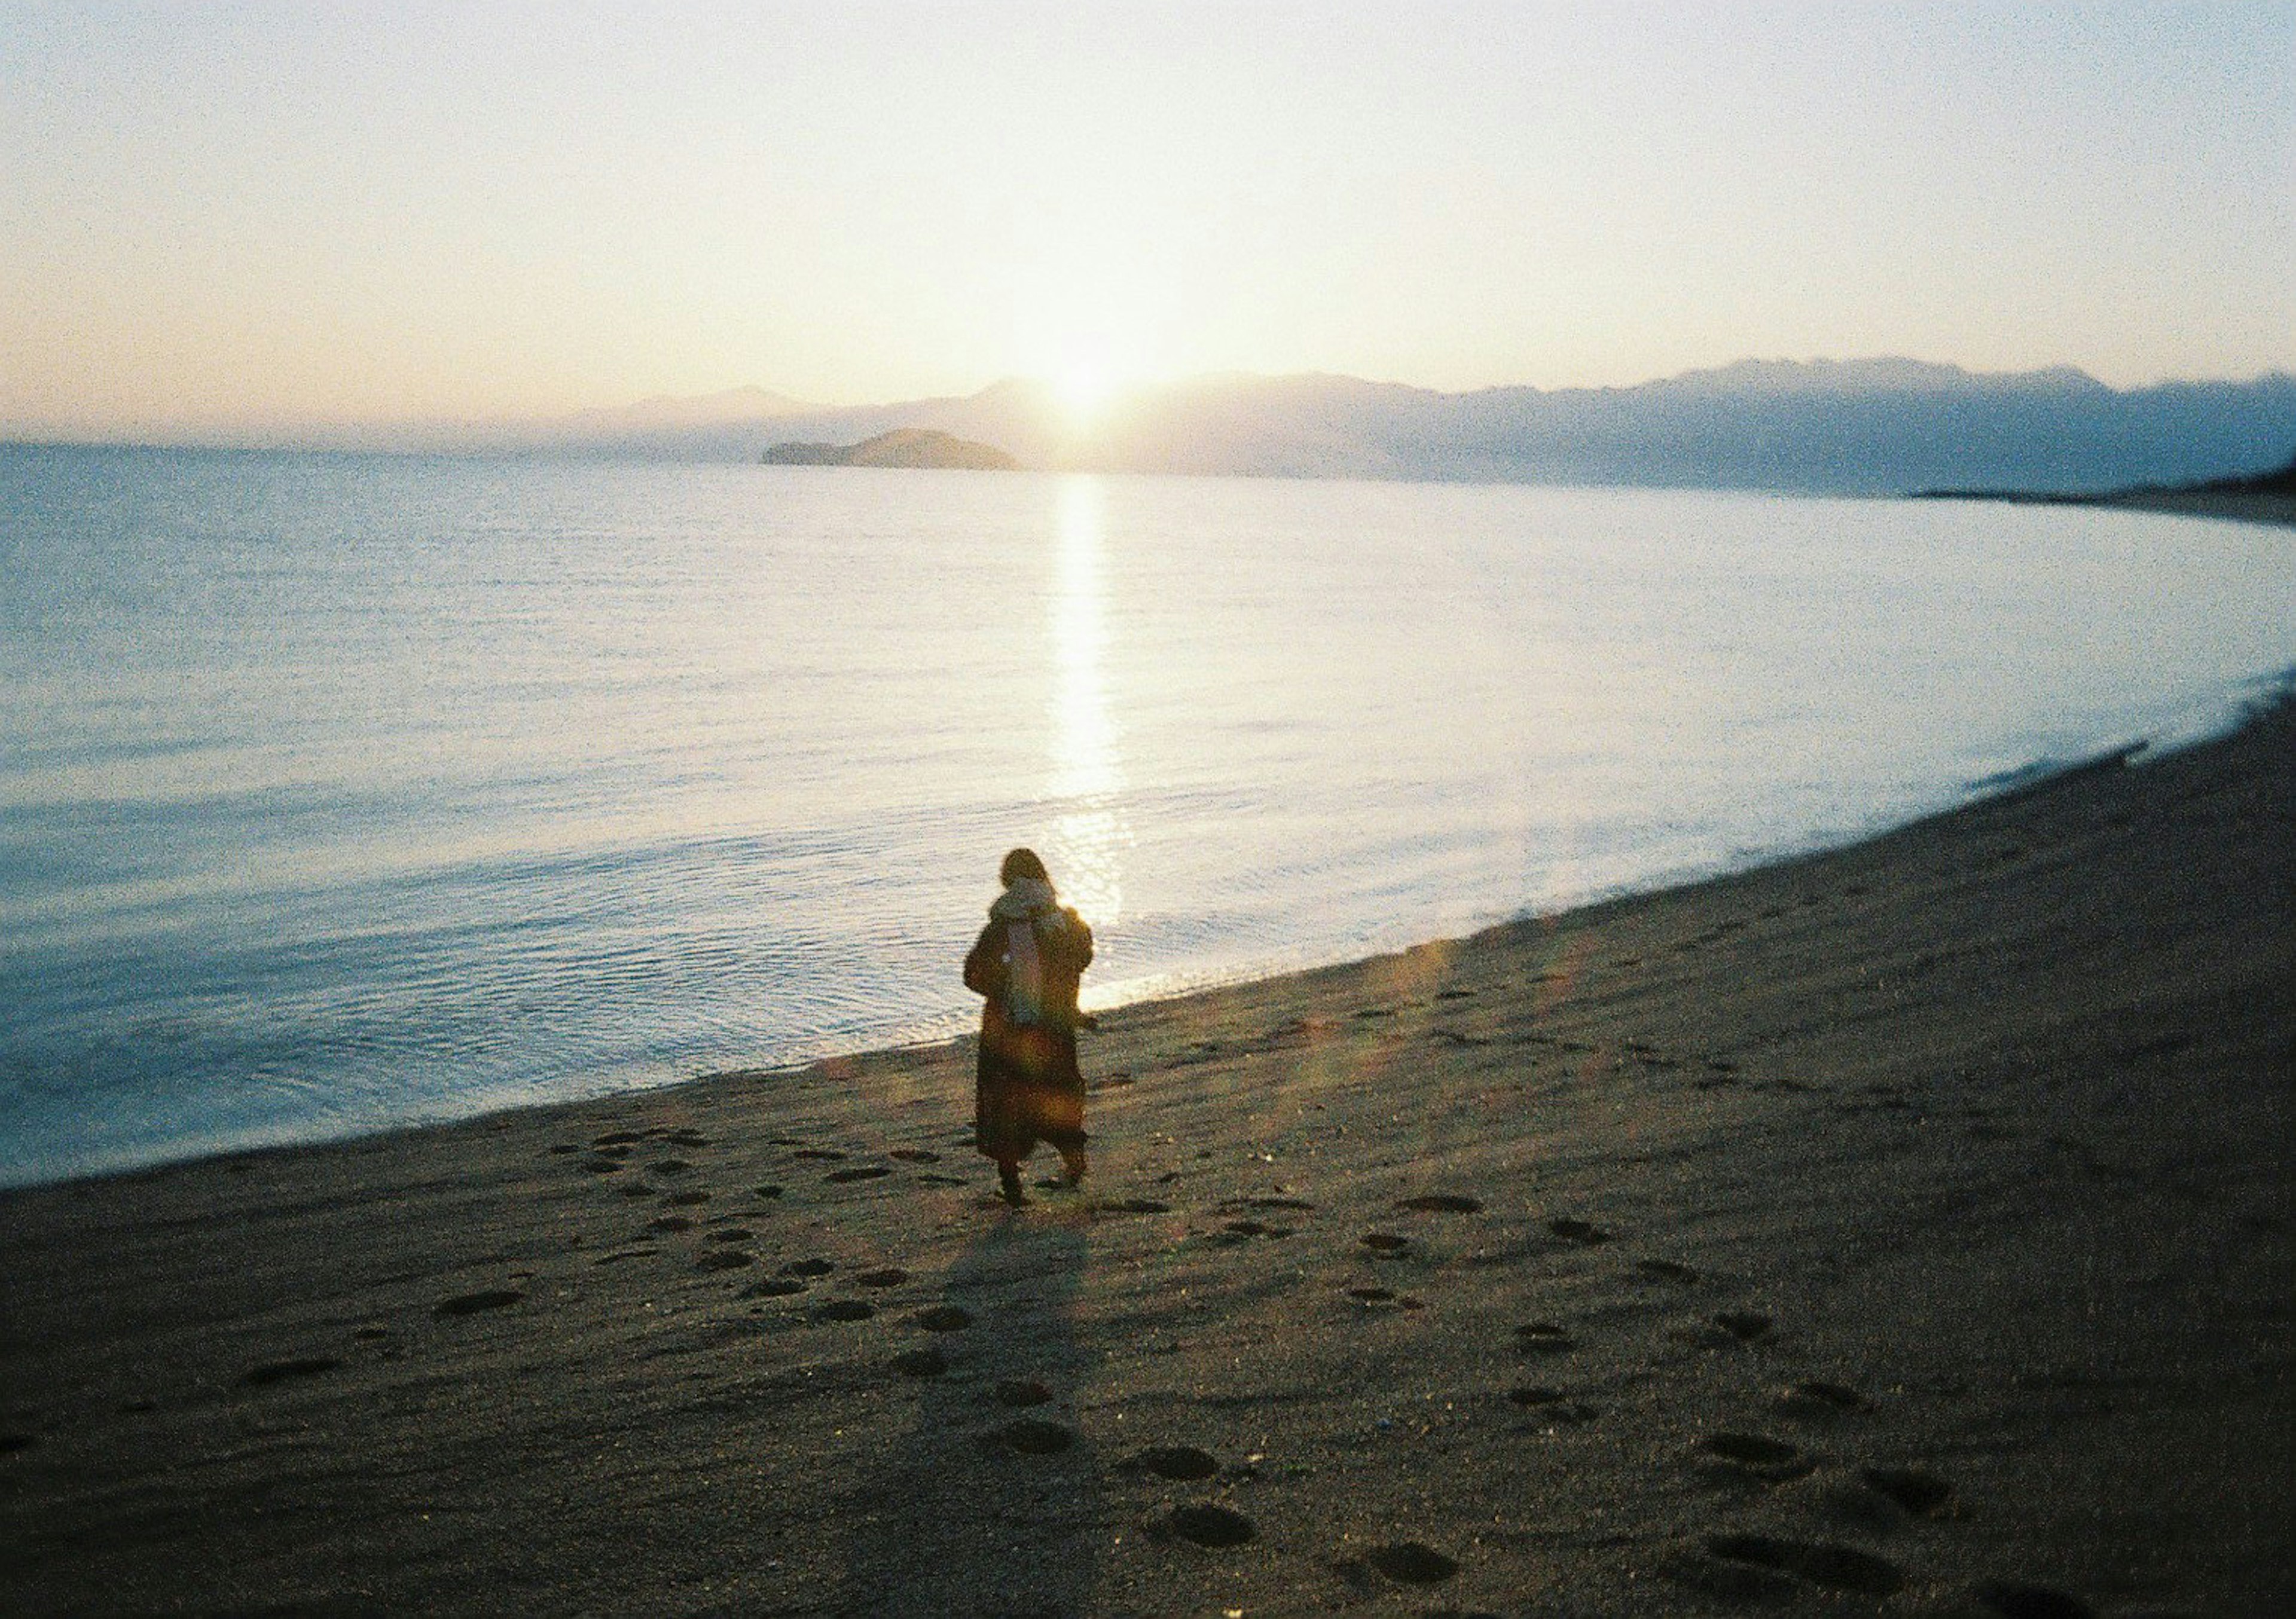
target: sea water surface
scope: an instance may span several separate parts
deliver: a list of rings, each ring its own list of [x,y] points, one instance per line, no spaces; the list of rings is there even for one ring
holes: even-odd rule
[[[2284,531],[2117,511],[1672,492],[747,467],[661,467],[132,450],[0,449],[0,1183],[37,1181],[266,1142],[318,1139],[955,1031],[972,1010],[956,974],[1008,846],[1033,844],[1099,934],[1088,1004],[1357,954],[1853,838],[2052,762],[2218,729],[2296,664],[2296,572]]]

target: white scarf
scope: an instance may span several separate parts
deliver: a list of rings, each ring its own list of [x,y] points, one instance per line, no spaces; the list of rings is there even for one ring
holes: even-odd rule
[[[1047,915],[1057,918],[1057,896],[1049,883],[1031,877],[1016,879],[991,907],[991,916],[1006,923],[1008,971],[1004,998],[1007,1018],[1018,1025],[1034,1025],[1041,1021],[1044,989],[1043,969],[1037,940],[1037,920]]]

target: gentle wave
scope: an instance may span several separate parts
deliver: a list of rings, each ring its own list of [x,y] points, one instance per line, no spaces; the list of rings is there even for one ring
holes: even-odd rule
[[[253,1144],[326,1137],[955,1032],[972,1012],[955,971],[1010,844],[1034,844],[1100,934],[1095,1004],[1341,958],[1857,837],[2045,762],[2218,729],[2296,656],[2296,602],[2284,534],[2137,514],[1649,492],[505,463],[0,449],[0,1182],[37,1180]]]

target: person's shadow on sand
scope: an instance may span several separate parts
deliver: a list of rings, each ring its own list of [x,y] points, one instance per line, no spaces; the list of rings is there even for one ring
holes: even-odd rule
[[[1074,1421],[1071,1402],[1093,1357],[1076,1343],[1072,1312],[1086,1260],[1081,1213],[1041,1206],[1027,1219],[999,1220],[972,1242],[949,1272],[939,1310],[965,1312],[971,1324],[948,1332],[919,1331],[910,1353],[937,1352],[948,1361],[946,1373],[918,1378],[919,1406],[911,1430],[850,1492],[843,1517],[850,1529],[840,1613],[1062,1617],[1087,1610],[1099,1577],[1101,1491],[1097,1460]]]

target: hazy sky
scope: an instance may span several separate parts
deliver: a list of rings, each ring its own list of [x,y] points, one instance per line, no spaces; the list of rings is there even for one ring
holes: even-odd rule
[[[175,430],[191,424],[547,412],[753,384],[831,404],[971,391],[1007,373],[1158,377],[1218,370],[1339,372],[1440,388],[1628,383],[1742,356],[1908,355],[1989,370],[2073,363],[2118,384],[2296,367],[2296,3],[2243,5],[1023,4],[94,5],[0,3],[0,433]]]

